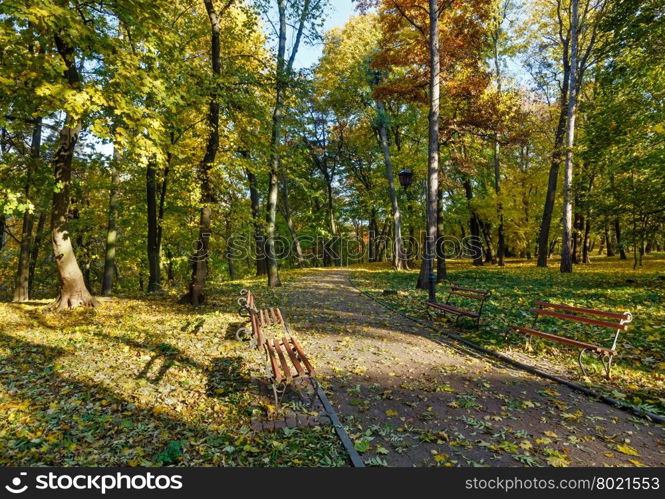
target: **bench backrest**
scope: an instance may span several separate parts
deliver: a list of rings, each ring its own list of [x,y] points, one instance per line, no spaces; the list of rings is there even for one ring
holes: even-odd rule
[[[256,308],[254,294],[250,291],[252,290],[247,290],[246,297],[247,303],[247,308],[252,309]]]
[[[450,294],[464,297],[480,301],[484,301],[487,300],[491,293],[490,291],[486,290],[480,290],[453,285],[452,284]]]
[[[536,314],[536,321],[539,316],[545,316],[607,328],[616,331],[611,349],[615,350],[619,335],[621,331],[625,331],[633,318],[631,312],[613,312],[603,311],[585,308],[581,308],[563,304],[556,304],[545,301],[535,301],[536,308],[531,309],[532,313]]]
[[[239,303],[244,310],[249,314],[250,321],[253,335],[254,335],[255,345],[257,349],[260,348],[263,343],[263,337],[261,329],[261,321],[259,315],[259,311],[256,307],[255,298],[251,290],[242,290],[241,293],[242,297],[239,301]]]

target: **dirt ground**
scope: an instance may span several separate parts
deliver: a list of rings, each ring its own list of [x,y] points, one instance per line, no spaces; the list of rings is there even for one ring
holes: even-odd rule
[[[665,429],[620,410],[595,401],[567,387],[494,362],[463,349],[441,343],[438,336],[403,317],[387,310],[360,293],[351,285],[347,270],[326,270],[308,274],[291,284],[285,292],[284,308],[287,318],[314,362],[322,382],[363,458],[368,464],[401,466],[665,466]]]

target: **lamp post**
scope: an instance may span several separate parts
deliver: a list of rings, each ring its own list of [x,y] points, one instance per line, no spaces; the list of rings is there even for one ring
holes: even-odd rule
[[[399,180],[401,185],[404,189],[405,193],[407,191],[408,187],[412,184],[413,180],[413,172],[405,168],[399,172]]]

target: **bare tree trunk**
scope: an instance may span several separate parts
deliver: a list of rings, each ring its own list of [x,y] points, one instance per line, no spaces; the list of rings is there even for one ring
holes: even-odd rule
[[[469,228],[471,235],[471,241],[470,249],[474,267],[475,266],[483,266],[482,241],[480,234],[481,227],[477,214],[472,207],[473,194],[471,182],[469,178],[465,177],[463,181],[464,189],[470,212],[469,224]]]
[[[573,220],[572,215],[573,194],[572,189],[573,185],[573,150],[575,143],[575,133],[578,83],[577,79],[578,35],[578,0],[571,0],[571,41],[570,74],[569,93],[567,115],[567,123],[566,146],[563,192],[564,201],[563,214],[562,248],[560,268],[561,273],[571,273],[573,268],[571,249],[571,237]]]
[[[275,238],[278,192],[280,161],[281,131],[282,125],[282,110],[284,97],[286,72],[286,47],[287,25],[285,0],[278,0],[279,26],[276,81],[275,88],[275,104],[273,112],[272,128],[270,148],[270,159],[267,204],[267,233],[266,250],[268,277],[268,287],[280,287],[281,285],[275,253]]]
[[[478,223],[482,233],[486,248],[485,255],[485,263],[492,264],[496,263],[496,260],[494,259],[493,250],[491,229],[491,225],[478,219]]]
[[[32,245],[31,252],[29,270],[29,278],[28,282],[29,296],[33,296],[34,281],[36,265],[44,234],[44,230],[46,223],[47,215],[46,211],[42,211],[39,217],[37,227]]]
[[[549,172],[548,185],[539,235],[538,246],[538,254],[537,267],[547,267],[547,262],[549,255],[549,236],[553,214],[560,167],[566,130],[566,124],[570,79],[570,65],[568,53],[568,43],[566,39],[563,49],[563,82],[560,100],[559,114],[557,127],[555,133],[554,143]]]
[[[149,277],[148,282],[148,293],[159,292],[161,289],[161,270],[160,251],[158,237],[158,227],[159,223],[157,213],[157,182],[156,178],[157,174],[155,161],[151,159],[148,163],[146,171],[147,218],[148,223],[147,240],[147,250]]]
[[[591,251],[589,239],[590,231],[590,216],[587,216],[584,227],[584,234],[582,248],[582,263],[586,264],[590,264],[590,257],[589,255]]]
[[[119,205],[120,168],[118,164],[122,156],[117,145],[115,143],[111,165],[111,185],[109,193],[107,235],[106,240],[104,266],[101,290],[101,295],[108,296],[112,294],[115,265],[115,258],[117,238],[117,216]]]
[[[609,228],[606,221],[604,230],[605,236],[606,251],[606,255],[609,257],[615,256],[614,248],[612,240],[610,235]]]
[[[503,205],[500,199],[501,191],[500,166],[500,150],[499,131],[494,133],[494,148],[493,152],[494,172],[494,181],[495,193],[497,197],[497,214],[499,223],[498,228],[498,244],[497,251],[498,265],[502,267],[505,266],[504,258],[505,250],[504,220],[503,209]],[[492,36],[493,42],[493,50],[497,88],[497,92],[500,98],[502,91],[502,78],[499,54],[499,46],[501,35],[501,16],[497,13],[495,20],[495,31]]]
[[[87,289],[82,274],[75,257],[72,245],[72,239],[67,228],[67,220],[69,211],[72,170],[72,161],[76,145],[82,124],[81,118],[67,115],[59,135],[57,148],[53,159],[55,184],[61,187],[53,193],[51,219],[52,243],[60,284],[59,296],[52,305],[53,310],[75,309],[79,306],[96,306],[97,302]],[[76,64],[73,48],[68,45],[57,33],[54,38],[58,52],[66,66],[65,75],[71,88],[76,89],[80,86],[80,78]]]
[[[4,214],[0,214],[0,249],[1,251],[4,247],[6,243],[6,217]]]
[[[292,216],[289,198],[289,192],[288,179],[286,175],[283,175],[281,179],[282,195],[283,216],[285,220],[294,245],[295,255],[295,265],[298,267],[303,267],[304,261],[300,240],[294,226]]]
[[[30,300],[29,277],[30,258],[32,241],[32,232],[34,220],[34,214],[27,209],[24,213],[19,255],[13,299],[14,302],[22,302]],[[33,128],[31,146],[30,157],[28,161],[24,191],[26,199],[30,201],[32,180],[33,174],[41,157],[42,127],[42,119],[38,118]]]
[[[226,235],[225,254],[227,261],[228,271],[229,275],[229,279],[233,281],[237,279],[237,272],[234,259],[233,254],[231,243],[233,235],[231,230],[233,230],[230,217],[227,217],[226,224]]]
[[[279,26],[275,94],[275,100],[272,123],[272,129],[270,147],[269,175],[267,203],[267,237],[266,252],[268,271],[268,287],[280,287],[281,285],[275,253],[275,235],[279,184],[280,152],[282,133],[282,119],[285,96],[288,83],[303,34],[310,7],[310,0],[303,0],[298,28],[288,62],[286,59],[287,23],[286,0],[277,0],[279,20]]]
[[[378,129],[384,160],[386,177],[388,182],[389,192],[392,210],[394,239],[393,244],[393,269],[400,270],[408,269],[408,262],[403,247],[401,224],[402,224],[402,219],[396,192],[388,136],[387,125],[386,127],[387,115],[385,105],[382,101],[376,101],[377,108],[379,115],[379,124]]]
[[[429,288],[429,300],[436,301],[435,290],[434,257],[437,234],[437,203],[439,167],[439,135],[440,101],[440,76],[441,68],[440,53],[439,6],[437,0],[429,0],[428,4],[429,10],[429,57],[430,63],[429,94],[429,126],[428,149],[428,177],[426,206],[427,220],[427,236],[425,244],[425,249],[423,270],[426,268],[426,275],[422,270],[417,284],[418,288]]]
[[[447,274],[445,250],[444,238],[445,234],[444,220],[443,189],[439,185],[439,191],[437,195],[437,241],[436,245],[437,261],[437,282],[444,282],[447,278]]]
[[[267,269],[265,251],[265,237],[262,230],[260,219],[260,200],[258,190],[258,184],[256,175],[247,168],[246,173],[248,178],[250,193],[251,210],[253,221],[253,229],[255,248],[256,276],[262,276],[267,274]]]
[[[627,260],[627,257],[624,245],[623,244],[621,230],[620,222],[618,217],[615,217],[614,224],[616,240],[617,247],[620,253],[620,260]]]
[[[327,204],[327,216],[329,224],[329,230],[332,236],[331,240],[324,244],[324,262],[326,253],[327,255],[327,261],[330,266],[334,266],[339,265],[339,254],[336,249],[336,241],[338,234],[337,226],[335,218],[333,199],[333,189],[332,185],[333,177],[326,173],[325,178],[326,182]]]
[[[210,179],[210,171],[213,167],[219,146],[219,127],[220,105],[218,99],[218,92],[215,82],[210,94],[210,100],[207,119],[209,132],[204,156],[198,167],[198,175],[201,189],[199,231],[197,250],[192,257],[192,275],[188,291],[181,300],[194,306],[201,305],[205,300],[204,290],[208,272],[209,244],[211,233],[212,206],[215,201]],[[210,56],[213,76],[216,80],[221,74],[221,56],[220,15],[214,5],[214,0],[204,0],[205,7],[210,22],[211,34]],[[228,2],[227,8],[232,3]]]
[[[376,208],[371,208],[370,218],[368,224],[368,258],[369,262],[376,262],[377,248],[377,239],[378,225],[376,219]]]
[[[163,174],[159,190],[160,191],[157,215],[157,246],[160,257],[160,263],[161,261],[161,255],[163,232],[163,223],[165,211],[165,203],[168,187],[168,183],[172,156],[170,152],[167,155],[167,162]],[[172,135],[172,140],[171,144],[174,145],[173,134]]]

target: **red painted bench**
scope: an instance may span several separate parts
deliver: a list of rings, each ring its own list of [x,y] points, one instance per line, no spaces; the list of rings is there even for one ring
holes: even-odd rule
[[[479,325],[484,305],[491,295],[491,291],[485,290],[480,290],[452,285],[445,303],[431,302],[427,302],[428,314],[432,310],[443,313],[445,315],[450,314],[456,316],[455,323],[461,317],[465,317],[475,319],[477,327]],[[479,303],[478,309],[474,311],[461,308],[450,303],[454,295],[478,301]]]
[[[599,356],[604,367],[607,378],[611,378],[611,370],[613,358],[617,353],[617,344],[620,333],[628,329],[628,325],[632,320],[632,314],[628,312],[611,312],[551,303],[546,301],[535,301],[535,307],[530,311],[536,315],[531,328],[510,325],[509,329],[528,336],[528,341],[534,336],[553,341],[580,349],[578,364],[583,374],[588,375],[583,363],[583,357],[586,352],[590,352]],[[615,331],[611,347],[606,347],[558,335],[543,332],[534,328],[540,316],[551,317],[570,322],[575,322],[610,329]]]
[[[281,398],[289,385],[296,379],[311,379],[315,374],[314,368],[297,340],[293,335],[279,308],[258,309],[253,294],[247,290],[243,290],[238,301],[240,308],[239,312],[242,317],[249,317],[251,326],[251,332],[243,328],[236,333],[236,337],[241,341],[250,339],[252,347],[263,351],[265,355],[266,370],[271,383],[276,406],[280,405]]]

